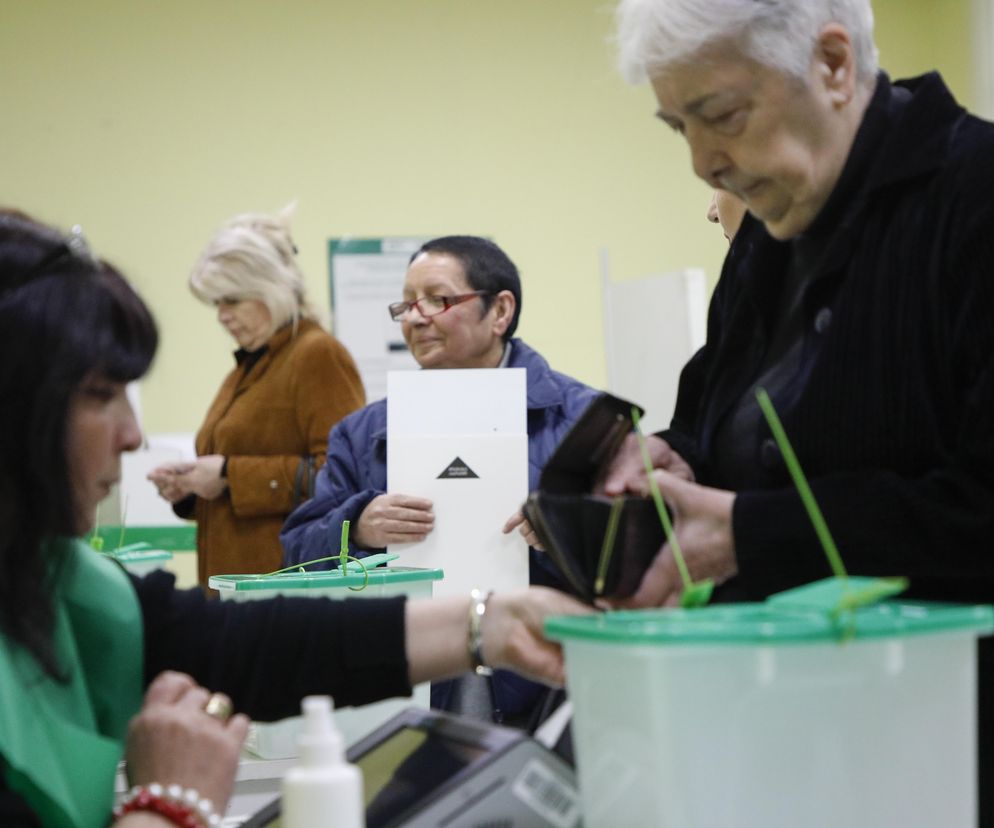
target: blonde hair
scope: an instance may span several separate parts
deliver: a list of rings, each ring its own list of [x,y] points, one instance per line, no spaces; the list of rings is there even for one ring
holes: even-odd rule
[[[306,298],[304,280],[296,259],[296,249],[291,238],[289,224],[295,210],[295,203],[290,203],[275,215],[256,213],[241,214],[227,221],[208,244],[193,268],[189,278],[190,291],[199,299],[208,304],[214,304],[224,299],[257,299],[267,307],[272,318],[271,334],[289,322],[296,324],[300,319],[314,317]]]

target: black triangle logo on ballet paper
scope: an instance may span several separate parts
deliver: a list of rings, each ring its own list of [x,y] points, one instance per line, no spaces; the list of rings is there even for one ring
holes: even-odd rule
[[[442,472],[436,479],[461,479],[478,478],[478,475],[463,461],[457,456]]]

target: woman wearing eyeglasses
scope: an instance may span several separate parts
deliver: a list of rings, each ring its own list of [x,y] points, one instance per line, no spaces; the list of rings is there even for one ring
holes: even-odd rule
[[[355,362],[342,344],[319,325],[309,308],[285,209],[280,215],[244,214],[229,220],[210,242],[191,272],[189,285],[196,298],[217,308],[218,321],[237,343],[236,366],[224,380],[196,437],[196,461],[162,466],[149,475],[163,497],[173,503],[176,513],[197,520],[198,578],[205,588],[211,575],[273,571],[281,566],[282,552],[278,536],[286,515],[312,494],[315,471],[323,463],[330,427],[366,402]]]
[[[530,489],[537,487],[539,473],[561,439],[597,393],[594,389],[551,369],[544,358],[514,335],[522,307],[521,283],[516,266],[496,244],[476,236],[450,236],[426,242],[411,258],[404,282],[403,300],[388,307],[391,317],[400,324],[405,340],[416,361],[424,369],[517,367],[526,369]],[[422,540],[435,526],[431,500],[405,493],[386,493],[386,400],[378,400],[341,421],[330,433],[327,462],[318,475],[315,497],[290,515],[281,534],[287,565],[327,556],[328,540],[346,518],[351,521],[351,553],[361,557],[393,544]],[[493,685],[494,719],[522,714],[534,700],[535,691],[498,679]],[[532,551],[530,563],[531,583],[559,586],[560,582],[539,554]],[[518,529],[531,545],[536,542],[528,524],[518,515],[510,517],[503,528],[506,533]],[[434,693],[433,704],[448,708],[448,700]]]

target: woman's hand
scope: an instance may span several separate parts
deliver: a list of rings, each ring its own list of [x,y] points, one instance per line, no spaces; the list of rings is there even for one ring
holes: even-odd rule
[[[492,595],[481,623],[483,661],[490,666],[509,668],[527,677],[549,684],[560,686],[566,682],[561,645],[545,639],[543,635],[544,622],[549,616],[562,615],[591,614],[594,610],[562,592],[544,587],[531,587],[526,590],[514,593]]]
[[[601,484],[596,489],[611,497],[630,493],[639,493],[647,487],[645,466],[642,456],[637,435],[631,432],[625,439],[617,453],[609,465]],[[693,471],[688,463],[661,438],[655,435],[650,435],[645,438],[653,468],[665,470],[678,477],[688,481],[694,481]]]
[[[665,471],[655,471],[654,476],[670,512],[676,536],[689,571],[694,581],[710,578],[718,585],[737,573],[732,526],[732,510],[735,498],[734,492],[701,486]],[[632,596],[615,604],[626,607],[678,606],[683,586],[670,545],[665,543],[645,573],[639,587]],[[651,497],[648,479],[644,479],[637,493]]]
[[[589,614],[595,610],[563,593],[543,587],[531,587],[523,590],[490,596],[481,626],[483,660],[490,666],[508,668],[528,677],[549,684],[560,685],[565,681],[561,646],[543,639],[543,623],[551,615]],[[454,598],[408,601],[406,607],[406,648],[411,684],[446,678],[468,671],[471,667],[468,646],[469,596],[462,598]]]
[[[207,500],[215,499],[224,493],[228,487],[227,480],[220,475],[224,464],[224,456],[215,454],[197,457],[187,470],[178,475],[178,479],[188,492]]]
[[[422,541],[434,526],[433,503],[428,499],[400,494],[382,494],[370,501],[360,515],[352,531],[353,542],[364,549],[377,549],[396,543],[408,543]]]
[[[502,534],[508,534],[517,528],[520,534],[530,546],[540,551],[544,551],[533,528],[520,509],[507,520],[502,528]]]
[[[221,475],[225,457],[216,454],[197,457],[194,461],[170,464],[158,468],[146,475],[158,488],[160,495],[172,503],[177,502],[192,494],[207,500],[214,500],[227,490],[227,481]]]
[[[166,786],[172,784],[197,790],[201,796],[211,800],[217,813],[223,814],[232,792],[241,748],[247,734],[249,719],[238,713],[226,721],[208,715],[203,709],[211,694],[185,674],[168,671],[159,675],[149,687],[141,710],[130,722],[125,755],[129,780],[132,785],[146,785],[156,782]]]
[[[160,496],[171,503],[176,503],[188,496],[190,492],[181,476],[192,468],[192,463],[184,462],[163,465],[158,467],[147,474],[147,479],[155,485]]]

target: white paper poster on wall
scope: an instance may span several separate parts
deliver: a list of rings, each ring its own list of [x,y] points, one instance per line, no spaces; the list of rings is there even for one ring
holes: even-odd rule
[[[330,293],[332,305],[334,334],[347,348],[355,360],[364,385],[367,400],[381,399],[386,393],[386,372],[417,368],[417,364],[406,347],[399,324],[390,318],[387,308],[389,304],[401,300],[404,279],[409,258],[428,239],[420,237],[348,238],[329,240]]]
[[[517,532],[503,535],[500,527],[521,505],[528,494],[528,453],[525,369],[478,369],[390,372],[387,383],[388,428],[387,445],[388,490],[432,499],[436,525],[422,543],[390,545],[389,551],[399,553],[402,565],[442,569],[446,575],[435,587],[435,596],[464,596],[473,588],[504,590],[525,587],[528,582],[528,547]]]

